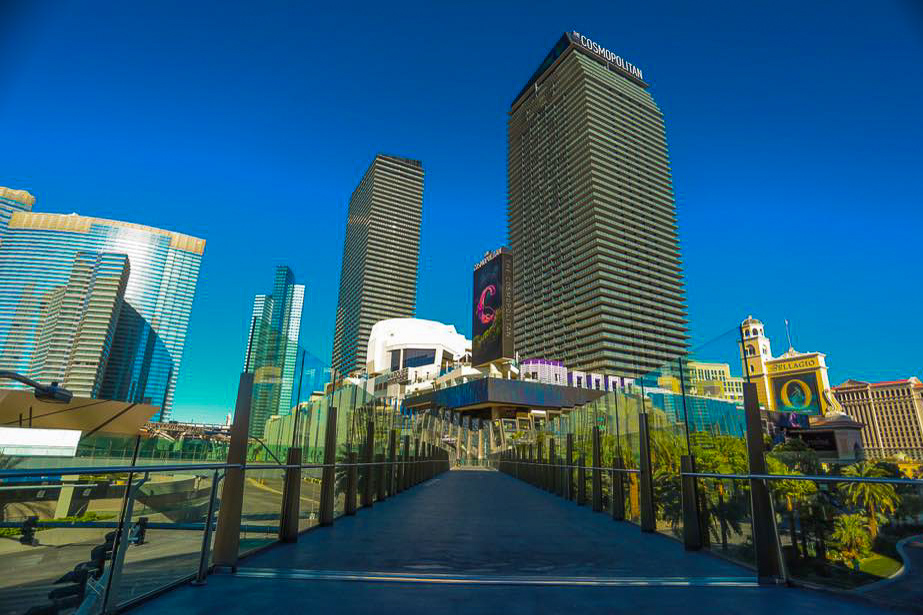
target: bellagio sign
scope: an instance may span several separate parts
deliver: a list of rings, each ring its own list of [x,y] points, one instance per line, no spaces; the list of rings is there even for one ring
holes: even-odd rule
[[[626,61],[621,57],[588,38],[575,31],[570,33],[573,40],[587,50],[597,55],[626,72],[643,81],[643,74],[641,69]]]

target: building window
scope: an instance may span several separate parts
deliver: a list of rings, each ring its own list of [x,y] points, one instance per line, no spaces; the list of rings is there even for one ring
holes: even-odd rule
[[[431,365],[435,363],[436,349],[411,349],[409,348],[404,350],[404,358],[403,367],[417,367],[427,365]]]

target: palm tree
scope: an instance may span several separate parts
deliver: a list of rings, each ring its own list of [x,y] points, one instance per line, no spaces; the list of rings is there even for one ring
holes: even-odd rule
[[[849,482],[840,484],[839,489],[847,504],[864,510],[867,516],[869,532],[873,540],[877,535],[879,516],[884,516],[895,513],[900,503],[900,499],[893,485],[884,483]],[[887,476],[886,472],[872,463],[865,461],[847,467],[843,472],[844,476],[860,478],[879,478]]]
[[[747,459],[745,446],[742,439],[729,436],[699,434],[696,439],[696,470],[724,474],[743,473],[747,471]],[[725,480],[715,479],[715,490],[707,489],[710,480],[702,481],[706,486],[704,497],[708,500],[715,499],[705,506],[705,524],[710,525],[713,521],[711,511],[717,519],[717,529],[720,534],[723,550],[727,550],[729,530],[740,532],[740,522],[746,514],[746,505],[741,496],[744,491],[735,489],[733,481],[729,481],[732,493],[728,494]]]
[[[852,562],[854,570],[858,571],[860,558],[869,551],[871,544],[871,538],[868,533],[866,521],[860,514],[841,515],[836,519],[832,536],[834,540],[838,542],[840,552],[845,560]]]
[[[788,517],[793,555],[796,560],[799,556],[798,545],[796,530],[796,512],[801,519],[799,505],[807,503],[817,491],[816,485],[812,481],[806,480],[783,479],[771,481],[771,486],[775,495],[785,501],[785,507]],[[766,460],[770,474],[785,475],[801,475],[799,471],[791,468],[783,462],[773,456],[767,456]],[[804,558],[808,556],[805,524],[802,522],[802,546]]]

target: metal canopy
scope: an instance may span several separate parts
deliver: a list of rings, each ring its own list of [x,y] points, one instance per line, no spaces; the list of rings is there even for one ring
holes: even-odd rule
[[[69,403],[57,403],[38,400],[31,391],[11,390],[0,390],[0,426],[11,427],[28,427],[58,429],[72,429],[82,431],[84,436],[99,432],[135,435],[139,433],[140,429],[151,417],[160,412],[160,408],[152,405],[74,397]]]

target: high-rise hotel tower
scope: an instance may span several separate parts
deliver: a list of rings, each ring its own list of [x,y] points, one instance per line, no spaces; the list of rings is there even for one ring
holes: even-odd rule
[[[245,371],[254,373],[254,382],[250,424],[250,435],[263,436],[266,420],[273,415],[286,415],[297,404],[296,369],[299,364],[298,352],[305,288],[303,284],[296,284],[293,271],[287,266],[281,265],[276,268],[272,294],[255,295],[244,367]]]
[[[30,211],[34,200],[28,193],[0,188],[0,370],[11,370],[46,383],[55,380],[77,395],[151,404],[161,407],[160,420],[169,418],[205,241],[194,237],[142,225],[71,214],[34,213]],[[18,383],[2,380],[0,388],[22,388]]]
[[[423,169],[421,161],[379,154],[375,158],[352,195],[349,204],[335,325],[332,367],[340,377],[361,371],[365,367],[368,341],[372,326],[378,321],[391,318],[414,316],[423,200]]]
[[[512,103],[508,124],[508,215],[510,244],[514,255],[515,345],[520,356],[562,361],[572,369],[638,376],[685,352],[687,324],[675,207],[663,117],[651,96],[641,70],[581,34],[565,33]]]

